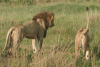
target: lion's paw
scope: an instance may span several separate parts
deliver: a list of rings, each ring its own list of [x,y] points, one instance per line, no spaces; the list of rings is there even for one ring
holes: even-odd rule
[[[37,53],[37,49],[33,49],[33,53]]]

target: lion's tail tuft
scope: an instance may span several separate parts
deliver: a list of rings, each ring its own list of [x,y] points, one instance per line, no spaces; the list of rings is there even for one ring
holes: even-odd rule
[[[11,35],[13,31],[15,28],[16,27],[11,27],[8,32],[6,37],[6,41],[4,49],[2,50],[3,52],[6,48],[8,43],[8,38],[12,36]]]

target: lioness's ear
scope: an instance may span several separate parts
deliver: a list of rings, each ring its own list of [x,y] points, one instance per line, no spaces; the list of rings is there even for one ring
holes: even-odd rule
[[[45,24],[44,20],[39,18],[38,20],[37,18],[37,23],[41,24],[39,25],[43,27],[43,29],[47,29],[45,28]]]

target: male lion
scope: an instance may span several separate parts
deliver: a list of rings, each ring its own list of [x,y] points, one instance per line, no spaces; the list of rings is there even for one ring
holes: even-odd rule
[[[83,59],[87,58],[85,59],[88,60],[89,58],[89,44],[90,38],[88,34],[89,28],[88,29],[89,25],[89,21],[88,12],[88,7],[86,8],[87,12],[87,28],[86,29],[82,28],[78,30],[75,38],[75,53],[76,57],[75,55],[75,60],[77,60],[79,55],[80,55],[80,48],[84,49],[83,50]]]
[[[11,27],[8,32],[6,37],[6,41],[5,46],[3,51],[4,51],[7,45],[7,43],[8,45],[9,43],[8,54],[12,54],[15,55],[17,49],[21,42],[24,38],[32,39],[32,44],[33,52],[36,53],[37,51],[37,50],[35,46],[35,39],[37,38],[39,42],[39,47],[40,45],[39,50],[41,50],[43,39],[44,37],[45,39],[48,27],[50,27],[54,26],[54,14],[50,12],[45,11],[47,12],[42,12],[34,16],[32,20],[22,24],[15,26]]]

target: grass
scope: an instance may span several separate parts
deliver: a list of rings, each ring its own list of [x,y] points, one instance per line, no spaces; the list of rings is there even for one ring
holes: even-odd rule
[[[12,5],[1,3],[0,4],[0,42],[0,51],[2,50],[5,44],[5,40],[8,29],[13,26],[26,22],[32,19],[33,16],[38,13],[43,11],[47,11],[54,12],[55,14],[55,18],[54,23],[55,21],[55,26],[49,29],[48,28],[47,36],[44,40],[43,44],[42,53],[33,54],[32,52],[31,43],[31,39],[24,39],[21,44],[19,50],[18,48],[17,57],[15,58],[11,57],[11,58],[6,57],[2,54],[4,53],[0,53],[0,67],[38,67],[76,67],[99,67],[100,65],[100,45],[99,47],[100,41],[100,23],[99,25],[100,19],[99,21],[100,15],[100,5],[95,3],[86,4],[84,3],[81,4],[77,3],[52,3],[33,5],[28,5],[30,6],[24,5]],[[89,27],[90,29],[89,33],[90,37],[90,54],[94,53],[92,58],[91,56],[91,60],[85,61],[82,60],[82,53],[81,51],[81,55],[78,61],[76,63],[75,61],[75,57],[74,52],[75,54],[75,48],[74,43],[75,37],[77,30],[81,28],[85,28],[87,23],[86,17],[86,13],[85,8],[88,6],[90,8],[89,15],[90,19],[90,23]],[[36,46],[38,47],[37,43],[36,41]]]

